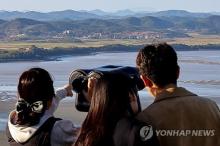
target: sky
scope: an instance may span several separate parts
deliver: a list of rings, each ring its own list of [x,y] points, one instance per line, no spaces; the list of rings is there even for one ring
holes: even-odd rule
[[[128,9],[136,11],[150,11],[175,10],[186,10],[192,12],[220,12],[220,0],[0,0],[0,10],[19,11],[30,11],[30,10],[43,12],[56,11],[71,9],[74,10],[89,10],[100,9],[105,11],[112,12],[119,10]]]

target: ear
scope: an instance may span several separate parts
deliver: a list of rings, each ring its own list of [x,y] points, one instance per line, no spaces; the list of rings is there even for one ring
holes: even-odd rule
[[[140,75],[140,78],[143,80],[145,87],[152,87],[153,85],[152,81],[150,79],[143,75]]]

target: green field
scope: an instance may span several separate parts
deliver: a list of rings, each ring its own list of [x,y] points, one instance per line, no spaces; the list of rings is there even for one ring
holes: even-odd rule
[[[20,48],[28,48],[32,46],[33,45],[40,48],[44,48],[48,49],[57,47],[64,48],[72,48],[81,47],[79,48],[97,47],[111,45],[117,44],[126,45],[142,45],[151,43],[166,42],[170,44],[176,44],[195,45],[201,45],[216,44],[220,44],[220,36],[204,36],[193,34],[191,34],[192,38],[179,38],[173,39],[153,40],[136,40],[132,39],[126,40],[116,40],[118,39],[110,40],[103,40],[97,39],[83,40],[75,42],[57,42],[53,41],[49,42],[45,41],[32,41],[26,42],[24,41],[0,42],[0,49],[3,50],[7,49],[8,51],[12,50],[16,50]]]
[[[149,42],[145,40],[83,40],[80,42],[41,42],[43,41],[39,42],[0,42],[0,49],[9,49],[13,50],[21,48],[27,48],[33,45],[40,48],[46,48],[48,49],[57,47],[66,48],[72,48],[81,47],[79,48],[97,47],[109,45],[114,44],[131,45],[137,45],[146,44],[146,42],[150,43]]]
[[[206,36],[205,34],[205,36],[193,34],[191,34],[192,38],[181,38],[175,39],[171,41],[168,41],[168,43],[173,44],[178,44],[193,45],[201,45],[216,44],[220,44],[220,36]]]

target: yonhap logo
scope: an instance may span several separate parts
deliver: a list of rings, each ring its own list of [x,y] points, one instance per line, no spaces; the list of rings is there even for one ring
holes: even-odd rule
[[[151,125],[147,125],[149,126],[143,126],[140,130],[140,136],[142,141],[146,141],[152,137],[153,135],[153,129]]]
[[[211,130],[206,130],[208,129],[204,130],[200,129],[199,131],[199,129],[195,130],[177,130],[171,129],[173,130],[169,129],[171,130],[156,130],[156,135],[159,136],[197,136],[201,137],[204,136],[202,137],[211,136],[215,136],[215,130],[209,129]]]

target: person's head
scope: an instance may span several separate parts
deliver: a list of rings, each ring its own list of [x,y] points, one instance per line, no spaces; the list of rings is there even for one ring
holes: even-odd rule
[[[145,84],[150,87],[153,83],[154,84],[160,88],[164,88],[166,86],[170,84],[177,84],[177,80],[179,75],[179,67],[177,61],[177,55],[174,49],[169,45],[165,43],[161,44],[151,45],[146,46],[140,50],[137,56],[136,61],[137,68],[138,68],[143,80],[144,80]],[[149,82],[147,83],[146,79],[149,79]]]
[[[137,95],[134,89],[134,86],[130,78],[124,74],[116,73],[110,73],[105,75],[97,80],[93,89],[90,108],[87,117],[83,123],[79,137],[75,145],[77,146],[80,145],[92,146],[101,143],[105,145],[111,144],[111,136],[113,135],[113,131],[116,124],[121,118],[127,115],[131,110],[130,104],[131,100],[138,100],[134,99]]]
[[[20,77],[17,89],[18,89],[18,101],[16,105],[17,117],[16,124],[26,124],[33,125],[39,122],[40,118],[49,107],[53,97],[54,97],[55,93],[54,92],[53,81],[49,73],[45,70],[41,68],[32,68],[28,70],[23,72]]]

